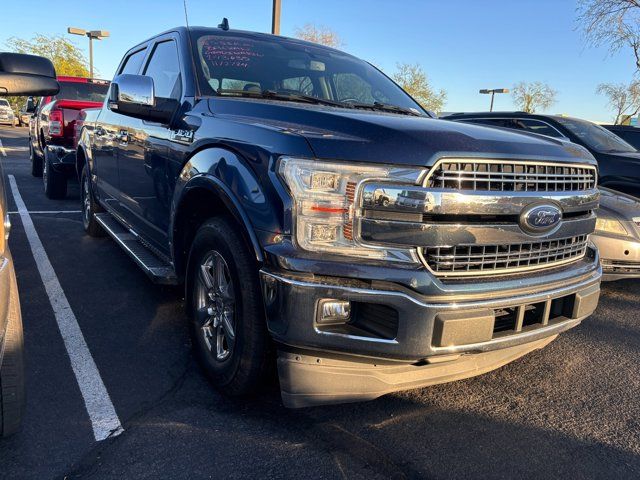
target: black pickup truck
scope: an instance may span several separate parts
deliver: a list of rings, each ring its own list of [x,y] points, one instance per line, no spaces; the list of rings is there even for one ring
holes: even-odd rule
[[[173,29],[132,47],[123,57],[102,110],[87,110],[77,152],[85,229],[91,236],[108,232],[157,283],[184,284],[196,353],[214,385],[229,395],[250,393],[269,377],[268,370],[276,361],[284,405],[294,407],[374,398],[389,392],[468,377],[492,370],[546,344],[587,317],[597,306],[601,273],[597,254],[587,237],[594,229],[598,197],[595,160],[584,148],[564,141],[432,119],[410,96],[372,65],[339,51],[303,41],[250,32],[194,27]]]

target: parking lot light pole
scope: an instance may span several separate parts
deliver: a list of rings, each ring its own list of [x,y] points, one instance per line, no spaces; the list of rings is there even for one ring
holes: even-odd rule
[[[273,0],[272,17],[272,29],[271,33],[275,35],[280,35],[280,27],[281,5],[281,0]]]
[[[83,29],[72,27],[67,28],[68,33],[77,35],[86,36],[89,38],[89,45],[90,77],[93,78],[94,76],[93,63],[93,45],[92,43],[94,39],[101,40],[101,39],[109,37],[109,32],[104,30],[96,30],[88,31]]]
[[[509,93],[509,89],[502,88],[500,89],[483,89],[479,90],[480,95],[481,94],[491,94],[490,108],[490,112],[492,112],[493,108],[494,100],[494,95],[497,93]]]

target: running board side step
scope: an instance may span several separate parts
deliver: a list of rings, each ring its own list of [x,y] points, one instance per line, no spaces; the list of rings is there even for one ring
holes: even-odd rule
[[[94,218],[100,225],[125,251],[148,276],[154,283],[172,285],[179,284],[179,280],[172,265],[168,263],[143,244],[136,234],[131,232],[109,213],[97,213]]]

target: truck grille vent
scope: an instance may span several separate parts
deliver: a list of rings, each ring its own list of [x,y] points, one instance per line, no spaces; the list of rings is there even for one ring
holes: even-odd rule
[[[489,274],[512,273],[525,270],[549,267],[579,259],[585,255],[587,247],[587,234],[574,237],[544,241],[502,245],[460,245],[449,247],[425,247],[420,250],[423,261],[431,271],[440,276],[463,276]]]
[[[523,191],[544,192],[567,191],[580,191],[593,189],[596,185],[596,171],[594,167],[557,164],[495,161],[484,161],[441,161],[428,175],[425,186],[432,188],[483,191]]]

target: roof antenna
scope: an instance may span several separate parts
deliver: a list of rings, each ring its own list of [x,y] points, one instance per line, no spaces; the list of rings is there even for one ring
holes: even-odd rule
[[[229,23],[227,17],[223,18],[222,23],[219,24],[218,27],[219,28],[225,31],[228,31],[229,29]]]
[[[185,16],[185,20],[187,29],[189,29],[188,15],[187,10],[187,0],[183,0],[184,12]]]

